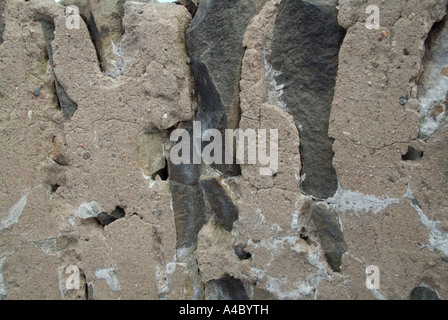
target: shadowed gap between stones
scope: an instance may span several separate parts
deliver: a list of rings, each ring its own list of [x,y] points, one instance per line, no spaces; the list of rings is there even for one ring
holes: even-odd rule
[[[78,108],[77,104],[71,100],[58,80],[55,73],[53,69],[54,65],[53,58],[53,51],[51,43],[54,39],[55,26],[54,22],[46,20],[42,20],[41,23],[44,35],[45,40],[48,59],[51,65],[54,81],[58,103],[66,119],[70,119]]]

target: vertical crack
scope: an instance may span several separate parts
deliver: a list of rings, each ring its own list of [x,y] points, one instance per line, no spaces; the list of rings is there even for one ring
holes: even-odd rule
[[[89,16],[87,16],[83,14],[81,16],[87,26],[92,42],[95,48],[99,65],[101,72],[105,72],[105,65],[106,59],[103,46],[99,32],[92,11],[89,11],[87,15]]]
[[[53,22],[46,20],[42,20],[41,23],[45,39],[46,47],[47,51],[47,55],[49,59],[53,73],[55,86],[56,90],[56,94],[58,99],[58,103],[66,119],[70,119],[73,115],[77,109],[77,104],[73,101],[70,98],[65,91],[65,90],[58,80],[54,72],[53,68],[54,64],[53,57],[53,50],[51,44],[54,39],[55,26]]]
[[[0,1],[0,46],[3,42],[3,36],[5,28],[4,17],[3,15],[5,7],[5,1],[1,0]]]

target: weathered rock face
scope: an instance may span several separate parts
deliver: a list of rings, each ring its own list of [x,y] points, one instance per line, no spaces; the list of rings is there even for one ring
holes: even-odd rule
[[[285,110],[292,115],[300,133],[300,145],[302,164],[301,174],[304,178],[301,185],[303,193],[313,196],[318,199],[323,199],[333,196],[337,188],[337,177],[332,162],[333,157],[332,140],[328,135],[329,118],[330,114],[338,65],[338,57],[339,47],[345,35],[345,30],[337,24],[336,1],[306,1],[284,0],[280,2],[276,20],[272,46],[271,65],[278,75],[273,77],[280,89],[280,99]]]
[[[0,44],[3,43],[3,35],[5,27],[3,15],[5,4],[4,0],[3,2],[2,0],[0,3]]]
[[[79,13],[87,26],[93,43],[97,52],[98,62],[102,71],[106,74],[114,78],[123,74],[122,48],[120,43],[122,37],[125,32],[125,27],[122,21],[125,15],[125,4],[126,0],[110,0],[106,1],[96,0],[64,0],[60,2],[66,6],[76,6]],[[137,3],[157,3],[157,0],[142,0]],[[68,13],[72,13],[71,9]]]
[[[367,27],[366,1],[336,0],[277,0],[179,1],[180,5],[150,1],[10,0],[1,1],[0,48],[0,206],[0,299],[446,299],[448,295],[448,200],[448,129],[446,117],[446,45],[446,1],[385,1],[379,9],[379,29]],[[190,160],[209,143],[195,146],[195,120],[203,122],[198,131],[235,129],[254,134],[244,152],[255,151],[257,162],[236,164],[174,163],[172,153],[181,143],[170,139],[175,129],[186,129]],[[79,19],[79,28],[67,28],[67,19]],[[78,6],[80,15],[65,12],[68,4]],[[268,165],[260,155],[265,151],[271,155]]]
[[[380,29],[367,29],[365,7],[341,0],[338,21],[348,30],[339,54],[340,60],[330,121],[330,136],[336,139],[333,148],[335,152],[334,163],[340,185],[336,194],[329,202],[338,213],[348,251],[342,256],[341,271],[353,279],[366,276],[356,265],[377,265],[381,271],[381,283],[389,283],[389,288],[382,287],[378,290],[368,290],[362,285],[351,284],[357,298],[370,297],[389,299],[407,299],[415,285],[405,279],[411,279],[440,293],[445,291],[439,283],[439,272],[447,267],[443,260],[446,253],[446,206],[441,185],[445,180],[441,166],[446,160],[444,125],[427,143],[418,139],[421,128],[418,93],[418,80],[424,68],[425,43],[434,24],[446,15],[446,0],[435,3],[422,2],[408,3],[401,1],[391,2],[380,8]],[[404,159],[410,147],[423,152],[423,157],[414,161]],[[401,279],[393,278],[393,273],[403,275]],[[372,248],[379,249],[375,254]]]
[[[241,281],[234,278],[231,276],[227,275],[220,279],[210,281],[207,285],[207,290],[206,294],[208,299],[215,300],[248,300],[248,296],[246,292],[243,284]]]
[[[184,7],[170,4],[124,4],[125,39],[123,46],[128,73],[115,79],[101,73],[97,53],[86,24],[80,18],[80,28],[67,29],[65,8],[51,1],[26,2],[22,1],[7,1],[5,9],[5,40],[0,47],[2,59],[1,69],[2,97],[2,143],[6,145],[1,158],[2,167],[9,169],[2,173],[1,202],[7,210],[1,213],[2,250],[1,255],[4,259],[2,297],[12,298],[83,299],[112,299],[136,294],[135,298],[183,298],[184,284],[190,278],[187,269],[176,261],[176,229],[169,182],[160,179],[160,167],[165,164],[164,145],[169,127],[193,117],[193,79],[188,68],[184,35],[192,17]],[[69,98],[79,106],[68,120],[59,108],[54,83],[55,75]],[[53,22],[55,27],[54,39],[51,43],[52,61],[48,57],[41,20]],[[81,290],[67,288],[69,274],[64,273],[71,264],[80,270]],[[65,245],[58,245],[49,250],[42,243],[63,243],[62,239],[72,239]],[[27,267],[27,277],[17,273],[17,266],[23,262]],[[149,264],[148,273],[142,273],[140,267]],[[136,51],[130,46],[145,47],[146,51]],[[132,277],[133,272],[151,280]],[[163,93],[153,91],[157,87],[165,89]],[[142,289],[137,292],[133,290],[136,284]],[[30,39],[30,46],[20,39]],[[21,27],[8,29],[8,24]],[[34,93],[39,85],[39,95]],[[8,60],[18,62],[9,65]],[[23,155],[16,159],[17,152]],[[158,116],[147,116],[155,112]],[[125,267],[130,260],[133,264]]]
[[[242,41],[247,26],[256,11],[256,1],[250,0],[243,0],[239,1],[231,0],[212,1],[202,1],[199,6],[198,11],[187,33],[187,44],[198,91],[198,111],[197,120],[201,121],[203,131],[211,128],[220,130],[224,135],[224,129],[234,129],[238,127],[240,118],[239,95],[239,83],[241,71],[241,63],[244,52]],[[239,169],[237,165],[215,165],[217,169],[227,175],[239,175]]]

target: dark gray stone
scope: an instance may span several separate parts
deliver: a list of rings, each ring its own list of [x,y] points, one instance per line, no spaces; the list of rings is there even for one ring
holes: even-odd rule
[[[192,121],[188,121],[182,125],[179,129],[185,129],[189,133],[190,139],[190,164],[182,164],[176,165],[169,161],[168,162],[168,174],[170,178],[170,181],[175,181],[179,183],[190,185],[198,185],[201,172],[201,164],[193,164],[193,125]],[[177,143],[173,144],[176,145]]]
[[[34,89],[33,93],[35,96],[39,96],[41,88],[42,87],[38,86]]]
[[[206,222],[206,211],[201,188],[199,185],[190,185],[179,183],[174,181],[170,181],[170,188],[172,193],[174,217],[176,229],[177,241],[177,248],[189,248],[197,243],[197,237],[198,233]]]
[[[169,160],[168,165],[169,182],[172,195],[174,216],[177,236],[177,248],[188,248],[197,243],[197,235],[200,230],[206,221],[206,210],[202,190],[199,184],[199,180],[201,173],[201,164],[182,164],[176,165]],[[183,129],[187,130],[190,136],[190,159],[192,162],[193,156],[193,131],[192,120],[181,125]]]
[[[0,46],[3,42],[3,36],[5,28],[4,18],[2,17],[4,10],[5,6],[5,2],[4,0],[0,0]]]
[[[77,104],[71,100],[58,80],[53,72],[55,80],[56,93],[58,98],[58,101],[64,115],[67,119],[71,118],[77,109]],[[53,67],[53,53],[51,43],[54,39],[54,35],[55,27],[54,23],[46,20],[42,20],[41,22],[45,39],[48,57],[51,64]]]
[[[418,286],[413,289],[410,295],[410,300],[441,300],[437,293],[429,288],[421,286]]]
[[[336,0],[328,0],[324,6],[321,1],[283,0],[279,5],[278,13],[276,18],[272,49],[271,63],[274,69],[282,73],[276,77],[276,83],[284,85],[282,99],[286,105],[288,113],[292,115],[300,133],[300,150],[302,162],[302,175],[306,173],[306,178],[302,184],[302,192],[320,199],[325,199],[334,195],[337,189],[337,177],[332,162],[334,154],[332,148],[333,140],[328,135],[329,120],[338,66],[338,55],[340,46],[345,35],[345,30],[338,25],[337,19]]]
[[[200,185],[202,189],[205,201],[206,199],[210,205],[210,206],[216,215],[216,219],[220,225],[221,228],[229,232],[233,229],[233,224],[238,218],[238,210],[232,201],[229,195],[216,178],[207,178],[205,179],[200,179]]]
[[[207,283],[207,287],[208,291],[209,299],[216,300],[249,300],[248,296],[245,290],[244,285],[241,280],[235,278],[229,275],[225,275],[225,276],[217,280],[212,280]]]
[[[242,60],[244,54],[243,39],[246,29],[256,11],[256,0],[202,0],[199,5],[198,10],[187,32],[187,47],[198,91],[198,111],[197,120],[201,121],[203,131],[210,128],[219,129],[223,134],[225,129],[234,129],[238,127],[240,119],[239,96],[239,88]],[[240,175],[240,166],[234,163],[233,165],[217,164],[212,166],[226,175]]]
[[[326,257],[328,263],[334,272],[340,272],[341,261],[343,253],[347,251],[347,246],[344,240],[342,231],[341,231],[339,223],[337,219],[337,214],[333,211],[323,206],[315,204],[312,204],[310,209],[312,219],[316,227],[316,230]]]
[[[113,222],[121,218],[125,217],[125,211],[120,207],[116,207],[116,209],[110,213],[101,212],[96,218],[98,221],[103,227],[108,225]]]

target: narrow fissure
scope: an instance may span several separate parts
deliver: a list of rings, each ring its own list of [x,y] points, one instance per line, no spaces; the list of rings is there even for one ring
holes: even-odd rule
[[[87,26],[91,39],[92,42],[95,48],[99,65],[101,72],[105,72],[105,61],[104,50],[102,42],[97,27],[93,13],[89,10],[88,17],[81,15],[81,16]]]
[[[191,0],[179,0],[174,2],[176,3],[174,4],[181,5],[185,6],[190,13],[193,19],[196,14],[198,8],[196,4]]]
[[[70,119],[73,115],[77,108],[77,104],[71,100],[58,80],[54,72],[53,68],[54,64],[53,57],[53,50],[51,44],[54,39],[55,26],[53,22],[46,20],[42,20],[41,23],[44,35],[46,46],[47,55],[51,65],[54,81],[58,103],[66,119]]]
[[[4,14],[3,16],[5,5],[5,1],[1,0],[0,3],[0,45],[2,44],[4,39],[3,40],[4,29],[5,31]]]
[[[154,181],[157,176],[159,176],[160,177],[162,181],[167,181],[169,177],[168,166],[168,162],[166,158],[165,159],[165,166],[161,169],[156,172],[152,175],[152,178]]]

